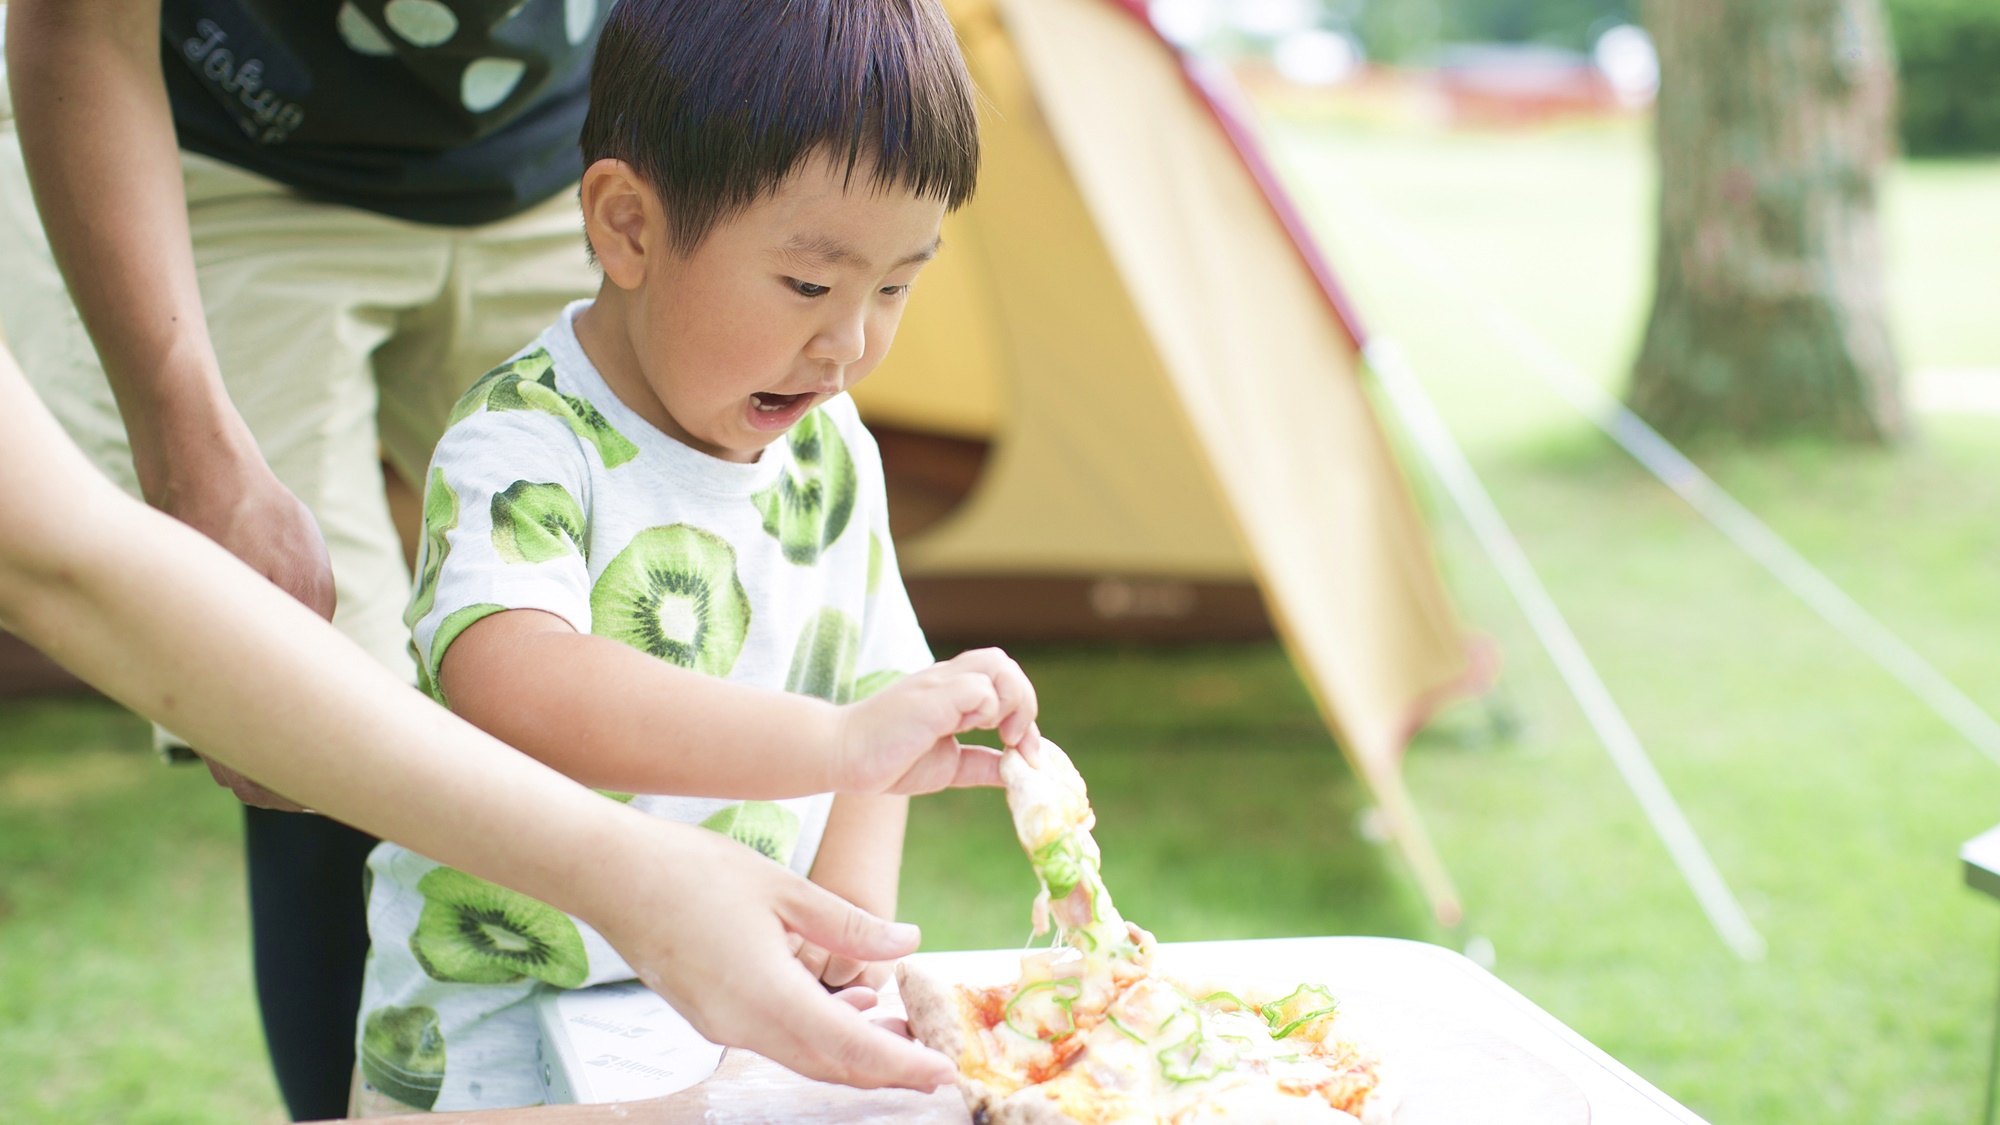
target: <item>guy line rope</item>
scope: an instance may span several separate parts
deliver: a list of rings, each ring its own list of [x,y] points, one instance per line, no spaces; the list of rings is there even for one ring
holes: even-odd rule
[[[1349,184],[1342,203],[1367,214],[1375,229],[1396,247],[1427,281],[1454,294],[1545,384],[1593,423],[1817,614],[1899,682],[1984,755],[2000,764],[2000,724],[1958,687],[1645,422],[1546,341],[1502,303],[1467,280],[1435,248]]]
[[[1367,361],[1420,450],[1467,521],[1512,594],[1718,935],[1739,958],[1750,962],[1764,957],[1767,946],[1715,865],[1536,572],[1394,341],[1377,335],[1365,349]]]

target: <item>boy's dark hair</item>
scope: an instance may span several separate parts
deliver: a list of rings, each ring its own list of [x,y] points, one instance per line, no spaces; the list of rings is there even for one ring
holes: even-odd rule
[[[848,178],[864,167],[875,187],[898,185],[957,209],[974,190],[980,152],[974,95],[950,22],[935,0],[620,0],[608,17],[593,63],[589,109],[579,141],[585,166],[608,157],[628,162],[661,195],[676,249],[687,254],[719,223],[777,188],[801,159],[822,148],[845,161]]]

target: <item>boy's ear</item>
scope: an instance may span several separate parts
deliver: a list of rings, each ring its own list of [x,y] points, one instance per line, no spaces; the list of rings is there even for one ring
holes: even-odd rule
[[[647,255],[665,251],[665,222],[657,194],[632,166],[621,160],[606,158],[595,161],[583,173],[579,191],[586,236],[607,279],[622,289],[634,289],[644,281]]]

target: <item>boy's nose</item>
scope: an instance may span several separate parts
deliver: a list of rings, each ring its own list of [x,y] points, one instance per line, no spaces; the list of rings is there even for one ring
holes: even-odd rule
[[[807,350],[807,357],[833,367],[832,380],[838,383],[841,369],[861,361],[866,351],[865,320],[857,317],[828,325],[814,337]]]

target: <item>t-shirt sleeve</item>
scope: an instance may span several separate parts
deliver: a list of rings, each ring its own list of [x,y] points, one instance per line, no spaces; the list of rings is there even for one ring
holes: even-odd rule
[[[928,666],[934,659],[901,579],[890,531],[886,492],[880,460],[871,438],[862,443],[867,452],[862,468],[866,478],[868,552],[867,591],[854,697],[863,698],[904,676]]]
[[[407,613],[422,688],[443,701],[436,674],[447,648],[467,627],[486,616],[508,609],[538,609],[561,617],[583,634],[591,631],[585,512],[590,508],[588,462],[578,439],[560,419],[542,411],[482,411],[473,414],[449,428],[433,456],[424,494],[424,535],[417,583]]]

